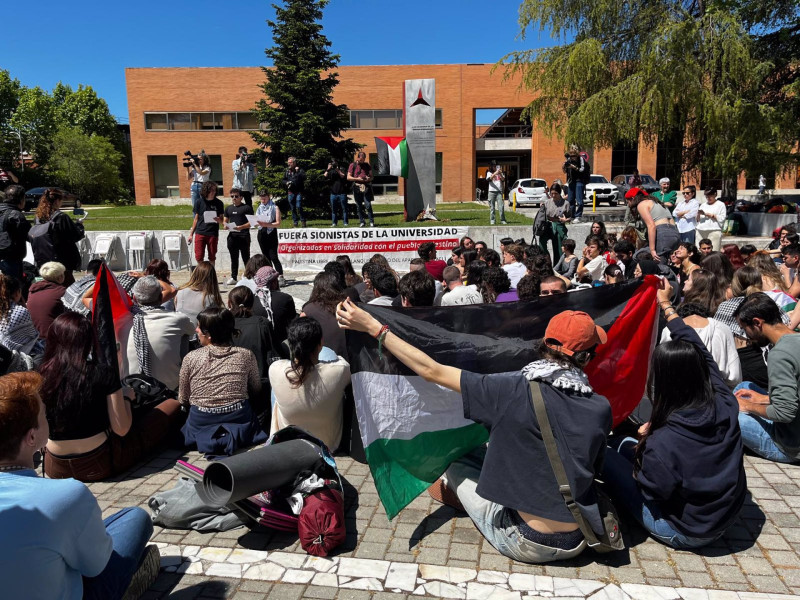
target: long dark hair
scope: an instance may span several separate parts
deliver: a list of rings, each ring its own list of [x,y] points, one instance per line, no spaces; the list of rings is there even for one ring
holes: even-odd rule
[[[635,452],[634,473],[638,473],[641,468],[641,462],[647,439],[656,430],[666,425],[670,416],[677,411],[706,408],[713,405],[715,401],[713,389],[710,382],[709,368],[704,358],[694,345],[682,340],[673,340],[656,346],[651,359],[651,368],[647,384],[647,393],[653,404],[649,428],[637,445]]]
[[[55,203],[60,200],[63,200],[63,194],[55,188],[47,188],[40,198],[36,213],[36,217],[40,223],[44,223],[50,220],[51,216],[55,211]]]
[[[703,269],[711,272],[717,277],[719,284],[724,290],[730,285],[734,275],[735,270],[731,262],[727,256],[719,252],[713,252],[703,258],[700,264]]]
[[[145,275],[153,275],[160,281],[171,284],[170,277],[170,270],[168,264],[164,260],[156,258],[149,263],[144,271]]]
[[[354,270],[350,257],[347,255],[338,255],[335,260],[344,267],[347,286],[353,286],[362,282],[362,278]]]
[[[12,307],[14,295],[21,290],[21,283],[15,278],[0,273],[0,320],[6,319],[10,313]]]
[[[251,289],[243,285],[234,287],[229,293],[228,298],[228,307],[235,318],[244,318],[251,317],[254,303],[254,295]]]
[[[57,408],[60,412],[71,404],[88,401],[90,390],[85,389],[90,371],[97,364],[87,359],[95,345],[95,337],[92,325],[88,318],[76,312],[66,312],[55,319],[48,330],[44,355],[39,371],[43,378],[41,397],[48,408]]]
[[[726,287],[722,286],[718,277],[712,272],[703,268],[692,271],[690,275],[692,283],[691,287],[685,294],[683,303],[694,303],[705,307],[709,312],[709,314],[715,314],[718,307],[725,299]]]
[[[489,304],[495,302],[498,295],[509,291],[510,287],[510,280],[507,273],[502,269],[498,267],[487,267],[483,272],[480,290],[485,303]]]
[[[322,272],[315,276],[312,291],[308,303],[315,303],[321,305],[328,313],[335,314],[336,305],[343,301],[346,297],[343,289],[340,284],[339,279],[335,274]]]
[[[287,378],[294,388],[301,386],[314,366],[314,360],[316,352],[322,341],[322,329],[318,321],[310,317],[298,317],[287,328],[287,341],[290,351],[291,373],[287,373]]]

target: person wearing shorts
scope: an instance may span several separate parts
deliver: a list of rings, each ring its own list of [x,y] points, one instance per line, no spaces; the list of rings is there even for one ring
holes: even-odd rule
[[[197,262],[205,260],[205,253],[208,252],[208,261],[214,266],[217,252],[220,225],[223,221],[224,207],[222,202],[216,197],[217,191],[216,183],[208,181],[203,184],[201,191],[201,200],[199,209],[194,216],[194,220],[189,233],[188,243],[191,245],[194,241],[194,248],[195,258]],[[206,224],[204,214],[213,211],[217,215],[212,222]]]

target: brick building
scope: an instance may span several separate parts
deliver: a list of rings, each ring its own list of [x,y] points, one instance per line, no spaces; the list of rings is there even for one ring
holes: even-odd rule
[[[403,80],[433,77],[436,81],[437,127],[437,191],[444,202],[474,200],[476,187],[482,184],[487,167],[493,159],[504,165],[510,183],[521,177],[539,177],[549,182],[562,175],[564,142],[548,138],[519,119],[521,110],[532,97],[519,89],[517,81],[504,81],[501,72],[492,73],[492,64],[468,64],[458,65],[339,66],[340,83],[335,89],[335,102],[347,104],[351,111],[351,128],[346,133],[373,154],[375,136],[402,135]],[[135,179],[136,202],[143,205],[190,197],[189,183],[181,163],[183,152],[204,149],[211,159],[212,178],[228,190],[232,179],[231,163],[240,144],[250,147],[254,144],[247,131],[260,127],[249,111],[263,94],[258,86],[265,80],[261,68],[128,68],[126,74],[131,141]],[[676,177],[679,172],[679,149],[660,142],[654,149],[643,144],[590,151],[592,170],[610,178],[638,167],[642,174]],[[395,177],[376,178],[376,194],[403,194],[402,183]],[[483,109],[503,109],[503,116],[489,126],[476,126],[476,111]],[[793,175],[775,183],[778,188],[799,188]],[[754,187],[743,176],[739,188]]]

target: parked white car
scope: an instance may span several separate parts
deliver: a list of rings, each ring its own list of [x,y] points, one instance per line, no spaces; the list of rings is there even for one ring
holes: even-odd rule
[[[548,197],[546,180],[534,178],[528,178],[515,181],[511,189],[509,196],[509,201],[512,206],[516,197],[516,206],[522,206],[528,205],[535,206],[540,206]]]
[[[609,182],[604,176],[597,174],[591,174],[589,183],[585,187],[584,203],[592,203],[593,193],[596,193],[597,203],[604,202],[608,202],[610,206],[616,206],[618,202],[620,193],[617,187]]]

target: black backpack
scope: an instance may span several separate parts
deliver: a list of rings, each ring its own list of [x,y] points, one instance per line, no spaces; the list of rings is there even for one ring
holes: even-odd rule
[[[41,265],[45,263],[56,259],[56,255],[55,242],[51,233],[52,226],[55,219],[62,211],[57,210],[51,214],[50,219],[45,223],[38,223],[33,226],[29,232],[28,237],[31,244],[34,256],[35,265]]]
[[[580,181],[585,184],[588,184],[590,181],[591,170],[591,166],[588,160],[584,159],[584,168],[583,172],[579,173]]]

